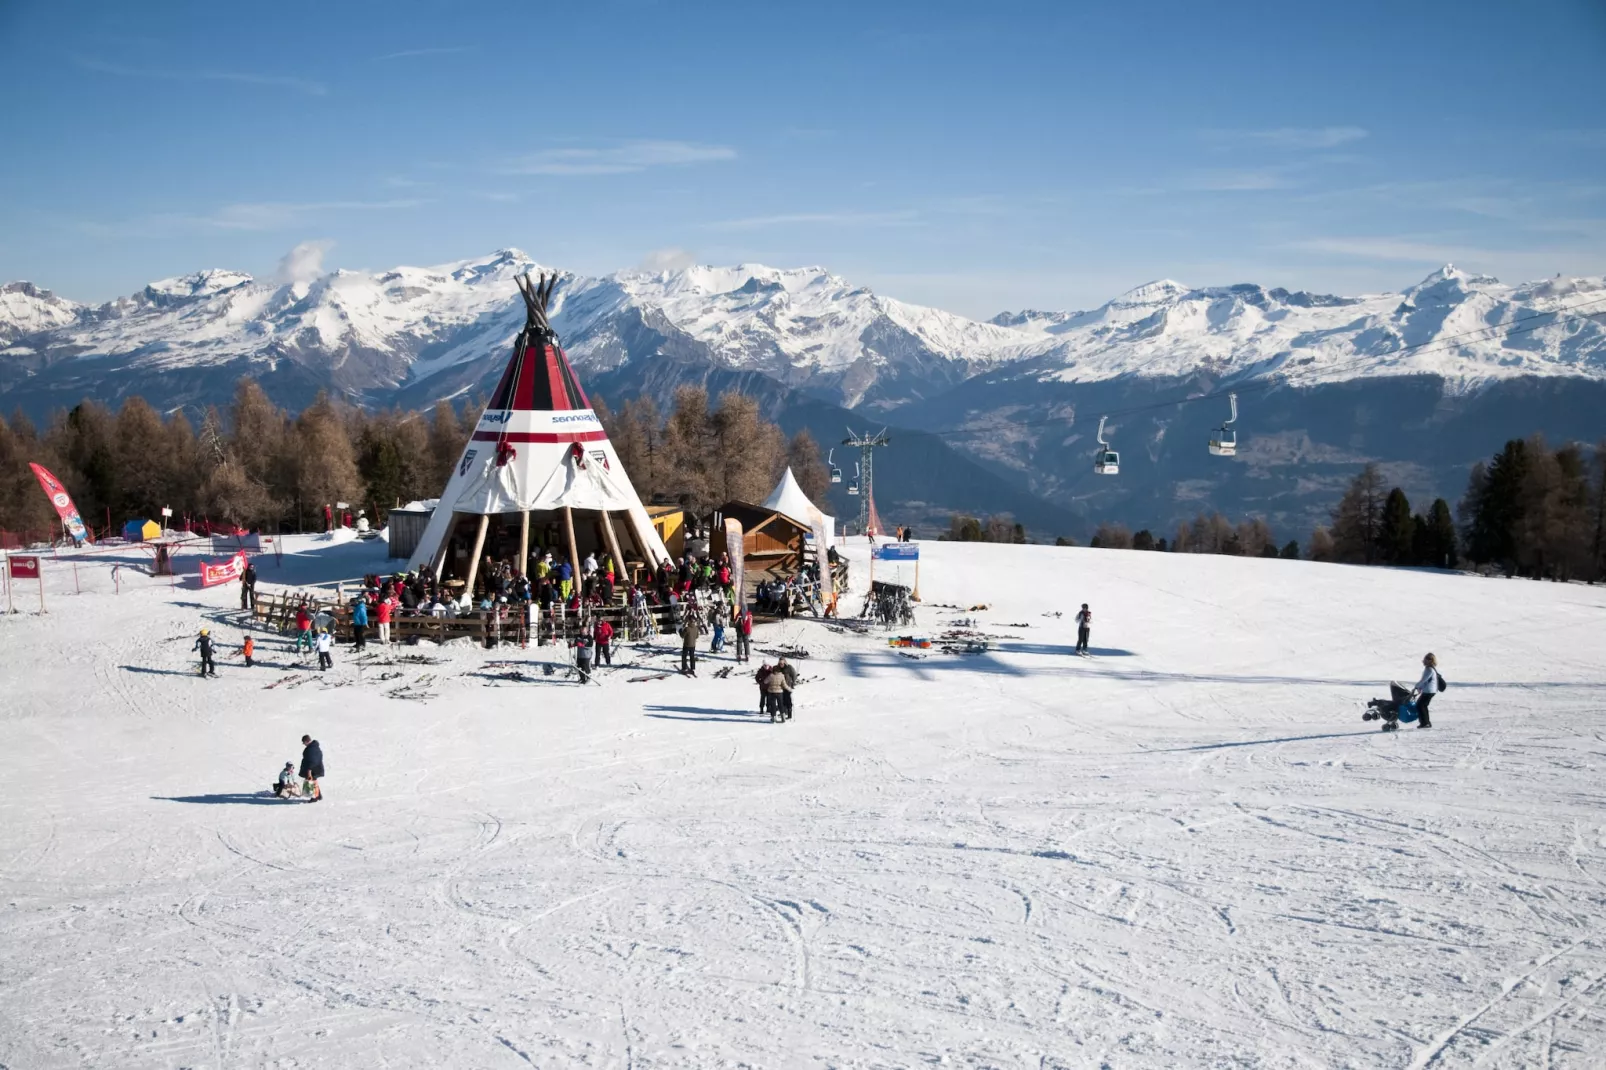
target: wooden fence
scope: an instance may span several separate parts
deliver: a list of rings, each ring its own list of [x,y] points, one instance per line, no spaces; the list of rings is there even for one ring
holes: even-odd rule
[[[489,636],[492,641],[525,645],[533,638],[539,643],[567,642],[601,619],[611,622],[620,641],[631,641],[676,631],[676,606],[646,606],[651,632],[645,619],[633,621],[627,606],[591,607],[582,614],[569,612],[545,614],[534,624],[535,634],[531,634],[532,625],[518,604],[503,606],[501,614],[482,614],[478,611],[456,617],[436,617],[425,615],[396,615],[389,624],[392,643],[429,639],[439,643],[458,638],[469,638],[484,644]],[[293,633],[297,611],[304,607],[312,616],[327,615],[337,640],[350,640],[353,636],[350,605],[337,605],[332,598],[315,593],[257,593],[252,616],[270,630],[283,634]],[[369,639],[377,638],[377,627],[370,609]]]

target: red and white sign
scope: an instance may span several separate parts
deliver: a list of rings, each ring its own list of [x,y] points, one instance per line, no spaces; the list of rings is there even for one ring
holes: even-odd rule
[[[12,579],[40,579],[40,558],[36,556],[13,555],[7,558],[9,574]]]
[[[238,580],[243,573],[247,563],[247,556],[242,550],[226,561],[217,563],[213,563],[202,560],[200,567],[201,587],[208,587]]]

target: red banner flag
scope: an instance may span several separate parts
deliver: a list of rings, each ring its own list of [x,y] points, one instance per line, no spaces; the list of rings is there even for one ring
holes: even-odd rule
[[[203,560],[200,565],[200,581],[203,588],[238,580],[243,573],[247,563],[247,555],[241,551],[226,561],[218,563],[210,563]]]
[[[62,484],[50,471],[35,462],[29,465],[71,537],[77,543],[92,541],[75,505]]]
[[[40,559],[36,556],[29,556],[13,555],[7,557],[9,572],[12,579],[38,579],[40,575]]]

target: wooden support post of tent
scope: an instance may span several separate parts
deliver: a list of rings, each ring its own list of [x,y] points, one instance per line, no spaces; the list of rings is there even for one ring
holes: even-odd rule
[[[438,583],[455,533],[457,521],[455,513],[451,518],[440,544],[436,551],[429,567],[434,580]]]
[[[518,573],[522,576],[527,576],[527,565],[529,538],[530,512],[524,509],[521,513],[521,523],[518,562]]]
[[[475,582],[489,523],[489,514],[481,515],[466,582],[464,593],[472,602]]]
[[[621,551],[611,519],[607,510],[601,510],[602,523],[610,554],[612,555],[617,586],[626,586],[621,581],[626,578],[626,564]]]
[[[580,571],[581,563],[578,557],[572,507],[565,505],[562,511],[569,552],[569,562],[571,570],[571,579],[574,590],[578,590],[580,586],[581,575]]]
[[[650,549],[652,543],[647,531],[651,529],[650,522],[647,529],[642,528],[640,519],[635,510],[626,512],[636,544],[649,571],[655,571],[662,562],[652,560]]]

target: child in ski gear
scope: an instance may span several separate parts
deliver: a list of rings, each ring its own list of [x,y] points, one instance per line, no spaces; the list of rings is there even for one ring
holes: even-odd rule
[[[294,792],[295,768],[294,763],[287,761],[277,779],[271,787],[274,796],[287,797],[293,796]]]
[[[310,801],[321,801],[321,788],[318,781],[324,776],[324,766],[320,743],[307,735],[303,735],[302,740],[304,748],[298,775],[303,779],[303,792],[311,797]]]
[[[208,629],[202,628],[191,651],[199,651],[201,658],[200,676],[216,676],[213,645]]]
[[[1423,672],[1414,690],[1413,694],[1419,717],[1418,728],[1431,728],[1429,709],[1432,700],[1441,689],[1437,666],[1436,656],[1429,652],[1423,659]]]
[[[316,639],[316,646],[320,672],[332,667],[332,654],[333,638],[327,630],[320,630]]]
[[[595,631],[596,649],[600,663],[611,665],[611,646],[614,635],[613,625],[605,620],[599,620]]]
[[[244,641],[242,648],[242,653],[246,667],[253,667],[254,645],[254,638],[248,635]]]
[[[1091,613],[1087,604],[1083,603],[1079,611],[1074,617],[1078,630],[1078,637],[1076,647],[1076,654],[1086,654],[1088,650],[1088,644],[1091,622]]]
[[[710,653],[720,653],[724,650],[725,631],[724,615],[721,613],[715,617],[712,628],[712,637]]]

